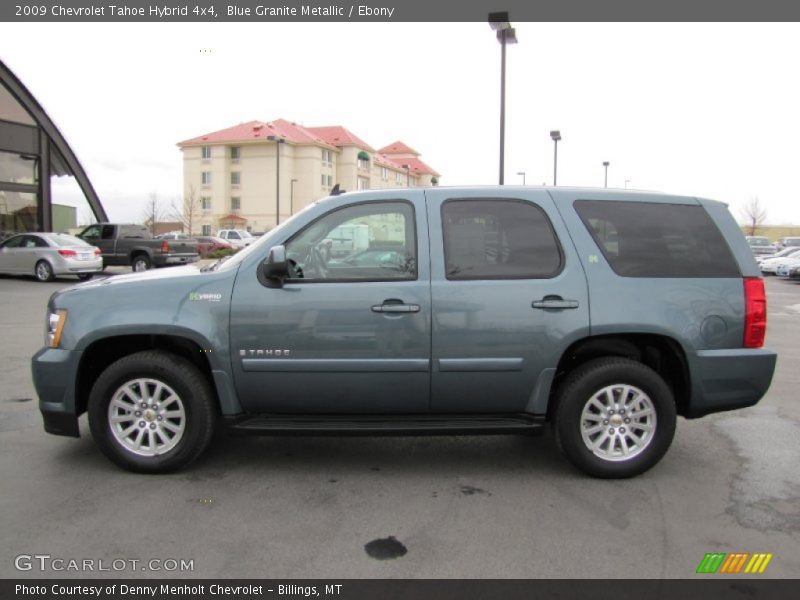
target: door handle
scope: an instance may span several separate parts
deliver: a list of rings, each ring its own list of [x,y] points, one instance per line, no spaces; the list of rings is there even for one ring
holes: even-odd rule
[[[579,307],[579,302],[575,300],[564,299],[560,296],[554,295],[548,295],[539,300],[534,300],[532,303],[532,308],[541,309],[574,309]]]
[[[391,299],[387,299],[383,304],[371,306],[371,311],[377,313],[416,313],[420,311],[420,306],[415,304],[406,304],[401,301],[403,300]]]

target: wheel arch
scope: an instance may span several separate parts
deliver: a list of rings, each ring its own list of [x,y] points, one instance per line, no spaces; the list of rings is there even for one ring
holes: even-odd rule
[[[550,390],[547,413],[548,420],[552,419],[555,409],[557,391],[564,376],[580,365],[590,360],[607,356],[627,358],[641,363],[651,368],[662,377],[672,391],[675,399],[677,413],[683,416],[687,413],[691,396],[691,378],[685,351],[678,341],[668,336],[648,333],[624,333],[587,337],[573,342],[565,351],[560,358],[553,383]]]
[[[77,415],[84,413],[87,409],[89,394],[96,380],[107,367],[121,358],[145,350],[163,350],[184,358],[197,367],[209,383],[214,393],[214,398],[219,412],[222,396],[227,398],[228,390],[221,390],[214,372],[214,366],[209,358],[209,345],[201,343],[185,335],[159,332],[161,333],[146,333],[111,335],[96,338],[89,342],[82,350],[75,383],[75,405]]]

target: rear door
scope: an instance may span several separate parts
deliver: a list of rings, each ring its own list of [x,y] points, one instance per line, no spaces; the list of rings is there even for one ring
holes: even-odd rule
[[[530,412],[538,415],[546,411],[548,393],[560,356],[571,343],[589,332],[587,282],[573,245],[549,195],[541,190],[466,190],[431,189],[426,191],[431,238],[432,290],[432,369],[431,410],[441,413],[471,412],[476,413]]]

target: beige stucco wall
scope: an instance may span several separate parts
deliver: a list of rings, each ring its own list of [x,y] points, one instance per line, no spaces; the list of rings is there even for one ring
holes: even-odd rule
[[[183,147],[185,198],[193,187],[197,202],[193,220],[193,234],[200,234],[203,225],[209,225],[213,233],[220,228],[219,219],[232,213],[247,219],[246,226],[256,231],[267,231],[276,224],[276,143],[267,141],[232,144],[211,144],[211,159],[202,159],[201,146]],[[280,212],[282,221],[312,202],[330,194],[330,187],[322,184],[321,175],[330,175],[332,184],[339,183],[341,188],[348,191],[358,190],[358,177],[367,178],[369,189],[406,187],[406,171],[389,168],[389,180],[382,180],[380,167],[371,158],[369,169],[358,169],[358,154],[361,150],[354,145],[332,150],[332,165],[322,164],[322,146],[285,143],[280,145]],[[412,176],[411,185],[431,185],[430,176]],[[203,195],[211,198],[211,209],[203,211],[200,199]],[[231,146],[240,146],[240,159],[234,161],[230,156]],[[202,185],[200,174],[204,171],[211,172],[211,184]],[[238,186],[231,185],[231,172],[240,172],[241,182]],[[241,200],[239,211],[232,209],[231,198],[238,196]]]

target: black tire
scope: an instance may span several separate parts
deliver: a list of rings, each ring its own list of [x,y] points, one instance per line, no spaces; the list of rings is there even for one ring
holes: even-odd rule
[[[93,273],[86,273],[82,274],[78,274],[77,276],[80,281],[87,281],[92,279],[94,275]]]
[[[106,456],[119,466],[130,471],[149,473],[164,473],[184,468],[197,458],[207,447],[212,437],[216,418],[216,406],[213,393],[208,381],[198,369],[186,359],[164,351],[153,350],[139,352],[122,358],[113,363],[102,372],[91,390],[88,405],[89,422],[93,438]],[[116,392],[125,384],[139,378],[154,379],[170,387],[179,397],[185,412],[185,423],[182,435],[174,447],[163,453],[153,456],[142,456],[125,447],[113,432],[109,417],[109,405]]]
[[[41,282],[49,282],[54,280],[55,276],[52,267],[48,261],[44,260],[41,260],[36,263],[34,274],[37,280]]]
[[[148,270],[151,268],[151,261],[149,257],[145,254],[137,254],[132,257],[131,261],[131,265],[132,271],[136,272],[140,272]]]
[[[676,407],[671,389],[656,372],[643,364],[626,358],[606,357],[588,361],[567,375],[559,387],[553,425],[556,441],[561,451],[573,465],[591,476],[602,478],[627,478],[641,474],[657,464],[667,451],[673,439],[676,425]],[[584,408],[594,396],[608,386],[614,386],[618,384],[633,386],[643,393],[649,400],[655,413],[654,427],[650,434],[637,429],[642,438],[642,448],[630,458],[619,457],[624,443],[627,450],[629,441],[635,444],[629,418],[626,425],[617,409],[611,423],[593,415],[591,419],[584,420],[583,414]],[[587,427],[603,427],[590,442],[599,442],[601,437],[606,436],[595,452],[584,440],[582,429],[584,422]],[[617,438],[605,434],[615,430]],[[616,440],[623,436],[626,441]],[[629,409],[627,417],[632,417]],[[626,431],[625,436],[619,431]]]

